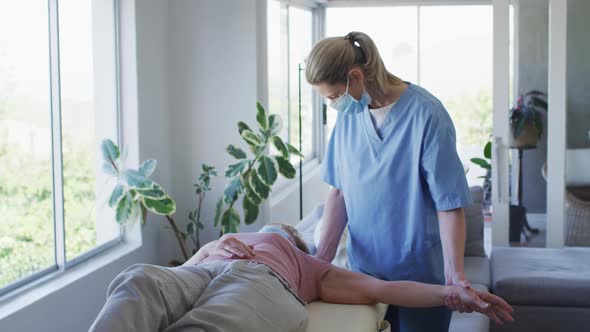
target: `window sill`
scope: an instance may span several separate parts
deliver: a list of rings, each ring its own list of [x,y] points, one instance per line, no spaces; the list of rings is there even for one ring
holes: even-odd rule
[[[299,167],[297,164],[297,171],[296,175],[294,179],[288,179],[282,178],[275,183],[275,188],[271,194],[270,204],[271,208],[287,196],[299,188]],[[321,165],[317,157],[303,164],[303,184],[318,173],[320,171]]]
[[[9,293],[0,298],[0,320],[44,298],[86,276],[129,254],[141,246],[141,242],[133,241],[124,241],[103,252],[72,267],[64,271],[57,271],[40,278]]]

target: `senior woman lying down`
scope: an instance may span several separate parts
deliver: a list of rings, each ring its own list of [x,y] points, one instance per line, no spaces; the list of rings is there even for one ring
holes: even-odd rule
[[[364,274],[350,271],[330,264],[308,254],[306,247],[293,227],[280,224],[265,225],[258,233],[226,234],[219,239],[204,246],[182,266],[172,268],[137,263],[122,272],[109,284],[107,301],[90,329],[92,331],[209,331],[271,331],[276,332],[305,331],[308,317],[304,304],[318,300],[331,303],[350,304],[369,304],[382,303],[408,307],[432,307],[446,305],[451,303],[476,304],[480,312],[487,315],[496,322],[511,321],[512,308],[500,298],[487,292],[481,292],[468,288],[427,284],[409,281],[383,281]]]

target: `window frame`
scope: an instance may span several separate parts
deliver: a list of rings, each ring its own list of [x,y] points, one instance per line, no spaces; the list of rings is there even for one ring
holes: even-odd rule
[[[37,271],[25,277],[16,280],[0,288],[0,301],[15,296],[25,289],[37,285],[42,282],[62,275],[68,270],[122,243],[126,242],[125,237],[126,229],[124,225],[120,225],[118,236],[104,243],[100,244],[70,260],[66,259],[65,227],[63,185],[63,165],[61,115],[60,57],[59,48],[59,0],[48,0],[48,27],[49,83],[49,105],[51,125],[52,204],[53,212],[54,246],[54,264],[50,266]],[[115,88],[116,134],[116,139],[119,144],[124,143],[122,131],[120,53],[120,0],[111,0],[114,20],[114,30]]]
[[[384,7],[417,6],[417,11],[418,24],[417,37],[418,47],[420,47],[420,7],[435,6],[443,6],[492,5],[492,0],[359,0],[345,0],[341,1],[335,0],[331,1],[325,0],[268,0],[271,1],[278,1],[282,5],[299,7],[312,11],[312,31],[313,35],[312,42],[315,43],[325,37],[326,33],[326,8],[349,7]],[[326,124],[327,120],[326,114],[327,110],[327,106],[324,100],[313,90],[313,103],[314,107],[313,114],[313,148],[314,153],[313,157],[304,161],[302,169],[303,176],[314,171],[315,168],[320,166],[324,158],[326,151],[326,144],[329,139],[329,132]],[[276,183],[274,192],[279,193],[283,190],[291,186],[299,186],[291,180],[279,178]],[[417,66],[418,84],[420,79],[420,56],[418,56]],[[296,166],[298,178],[300,170],[299,162]]]
[[[318,167],[322,160],[325,152],[325,130],[324,103],[321,97],[312,88],[312,155],[306,157],[301,166],[299,161],[295,165],[297,176],[298,176],[301,168],[304,175]],[[289,15],[288,8],[293,7],[311,12],[312,28],[312,46],[323,37],[325,29],[325,8],[321,6],[321,3],[313,0],[268,0],[279,2],[281,13],[281,25],[286,24],[287,32],[289,36]],[[290,70],[291,62],[289,56],[289,39],[285,43],[281,43],[281,54],[287,54],[286,67],[281,69],[286,71],[287,91],[287,99],[290,99],[290,93],[292,86],[290,85],[291,79]],[[279,192],[293,184],[293,180],[279,178],[274,186],[274,192]],[[298,148],[298,143],[289,142]],[[283,22],[283,15],[286,15],[286,22]],[[289,102],[288,109],[289,114],[291,111]]]

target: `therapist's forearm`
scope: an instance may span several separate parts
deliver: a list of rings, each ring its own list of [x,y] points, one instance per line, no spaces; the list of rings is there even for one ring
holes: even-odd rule
[[[331,188],[324,208],[323,219],[323,225],[320,236],[320,242],[316,254],[317,257],[325,261],[330,262],[334,259],[339,242],[347,222],[347,214],[343,194],[339,189]]]
[[[463,276],[464,272],[464,259],[466,232],[466,226],[464,212],[463,208],[460,208],[452,210],[438,212],[438,215],[444,260],[445,277],[449,283],[449,277],[455,273]]]

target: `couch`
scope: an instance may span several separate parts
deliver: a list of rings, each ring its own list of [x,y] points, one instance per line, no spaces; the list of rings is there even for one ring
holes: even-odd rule
[[[511,304],[515,310],[514,315],[515,323],[502,326],[493,325],[492,332],[529,332],[578,331],[590,331],[590,248],[521,248],[495,247],[491,255],[491,276],[492,290]]]

